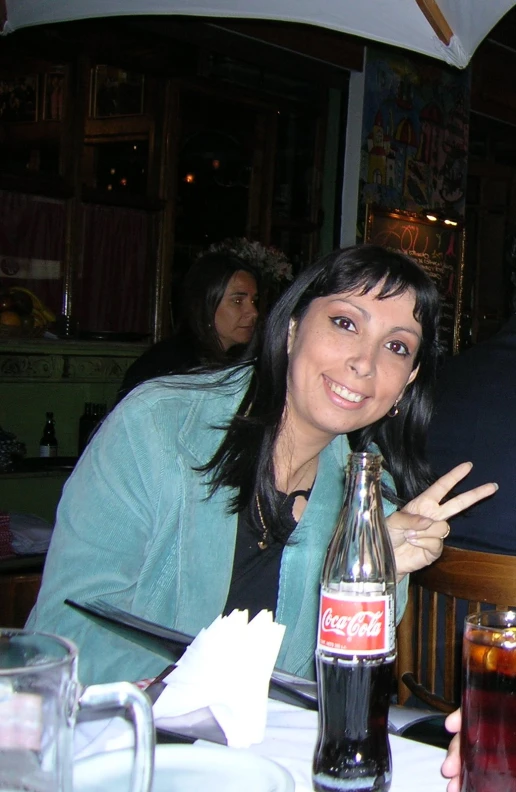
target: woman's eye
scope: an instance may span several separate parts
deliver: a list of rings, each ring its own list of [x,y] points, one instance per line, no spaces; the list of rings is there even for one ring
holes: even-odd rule
[[[352,320],[347,317],[341,316],[337,317],[332,317],[331,320],[336,326],[342,329],[354,332],[356,329],[355,325]]]
[[[407,356],[410,354],[407,346],[403,343],[399,341],[392,341],[387,343],[387,348],[394,352],[396,354],[402,356]]]

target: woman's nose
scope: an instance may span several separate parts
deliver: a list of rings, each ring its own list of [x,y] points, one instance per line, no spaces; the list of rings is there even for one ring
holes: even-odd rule
[[[255,303],[253,302],[249,302],[246,312],[248,316],[254,320],[258,317],[258,309]]]
[[[364,349],[359,353],[350,358],[348,362],[349,367],[360,377],[368,377],[373,375],[375,370],[375,355],[373,350],[367,349],[369,350]]]

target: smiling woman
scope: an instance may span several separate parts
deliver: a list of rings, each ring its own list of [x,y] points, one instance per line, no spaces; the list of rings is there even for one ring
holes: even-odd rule
[[[290,343],[289,388],[287,396],[287,418],[289,425],[305,423],[305,434],[319,434],[329,442],[337,435],[359,429],[384,417],[392,407],[400,401],[406,388],[417,377],[415,362],[421,339],[421,326],[415,318],[415,294],[412,289],[387,299],[379,299],[380,287],[366,293],[354,292],[350,294],[317,298],[311,304],[299,326],[293,319],[290,326]]]
[[[304,271],[275,304],[267,320],[264,335],[251,343],[252,361],[225,370],[165,378],[142,385],[119,404],[94,437],[69,480],[59,508],[40,596],[29,622],[31,627],[67,635],[80,644],[82,682],[150,677],[162,671],[163,660],[86,621],[81,614],[62,605],[66,596],[76,601],[100,596],[115,606],[194,635],[223,612],[247,608],[252,615],[266,607],[286,629],[278,660],[279,667],[302,676],[312,677],[321,569],[327,546],[342,505],[346,462],[350,450],[380,450],[384,459],[384,505],[396,559],[398,580],[397,615],[400,619],[406,600],[407,573],[426,565],[440,554],[449,516],[496,491],[490,483],[440,504],[451,488],[470,471],[468,463],[457,467],[425,491],[430,478],[422,450],[430,411],[430,394],[439,348],[437,336],[439,297],[430,279],[409,257],[366,246],[336,251]]]
[[[432,479],[422,452],[431,408],[431,395],[440,348],[438,338],[439,301],[436,289],[427,274],[410,257],[375,246],[365,245],[333,252],[302,273],[276,306],[267,324],[263,355],[268,367],[275,372],[275,381],[261,380],[265,400],[277,398],[280,391],[287,407],[285,427],[273,441],[281,446],[288,436],[289,411],[298,409],[308,412],[306,425],[321,430],[320,421],[328,420],[326,444],[336,434],[349,433],[353,450],[365,450],[373,442],[379,446],[400,498],[409,500]],[[393,407],[399,414],[396,421],[389,420],[388,413]],[[275,397],[267,395],[268,388],[274,388]],[[349,392],[344,401],[342,387]],[[283,342],[287,333],[288,345]]]

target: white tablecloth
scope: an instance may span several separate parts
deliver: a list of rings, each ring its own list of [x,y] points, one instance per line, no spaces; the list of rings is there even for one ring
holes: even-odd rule
[[[311,775],[311,766],[317,731],[317,713],[270,700],[266,737],[263,743],[252,746],[250,750],[273,759],[288,769],[293,776],[296,784],[296,792],[312,792]],[[445,792],[447,781],[441,776],[440,768],[446,754],[444,750],[391,735],[390,739],[393,761],[393,781],[390,792],[413,792],[417,787],[417,792]]]
[[[269,700],[266,736],[262,743],[251,747],[251,751],[274,760],[290,771],[296,783],[296,792],[312,792],[311,777],[311,765],[317,730],[317,713]],[[393,781],[390,792],[445,792],[447,781],[441,776],[440,768],[445,756],[444,750],[395,736],[390,736],[393,761]],[[115,718],[108,721],[83,723],[76,727],[75,742],[75,756],[80,758],[100,752],[129,746],[132,742],[132,729],[122,718]],[[195,745],[202,745],[201,740]]]

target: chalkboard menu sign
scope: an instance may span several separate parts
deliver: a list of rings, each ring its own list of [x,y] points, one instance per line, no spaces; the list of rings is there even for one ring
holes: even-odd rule
[[[415,259],[428,273],[438,288],[441,300],[441,326],[440,337],[445,350],[448,354],[459,352],[459,330],[462,290],[464,241],[462,227],[449,225],[441,220],[431,221],[421,216],[408,213],[389,211],[374,207],[369,207],[366,222],[366,242],[380,245],[389,249],[405,253]]]

